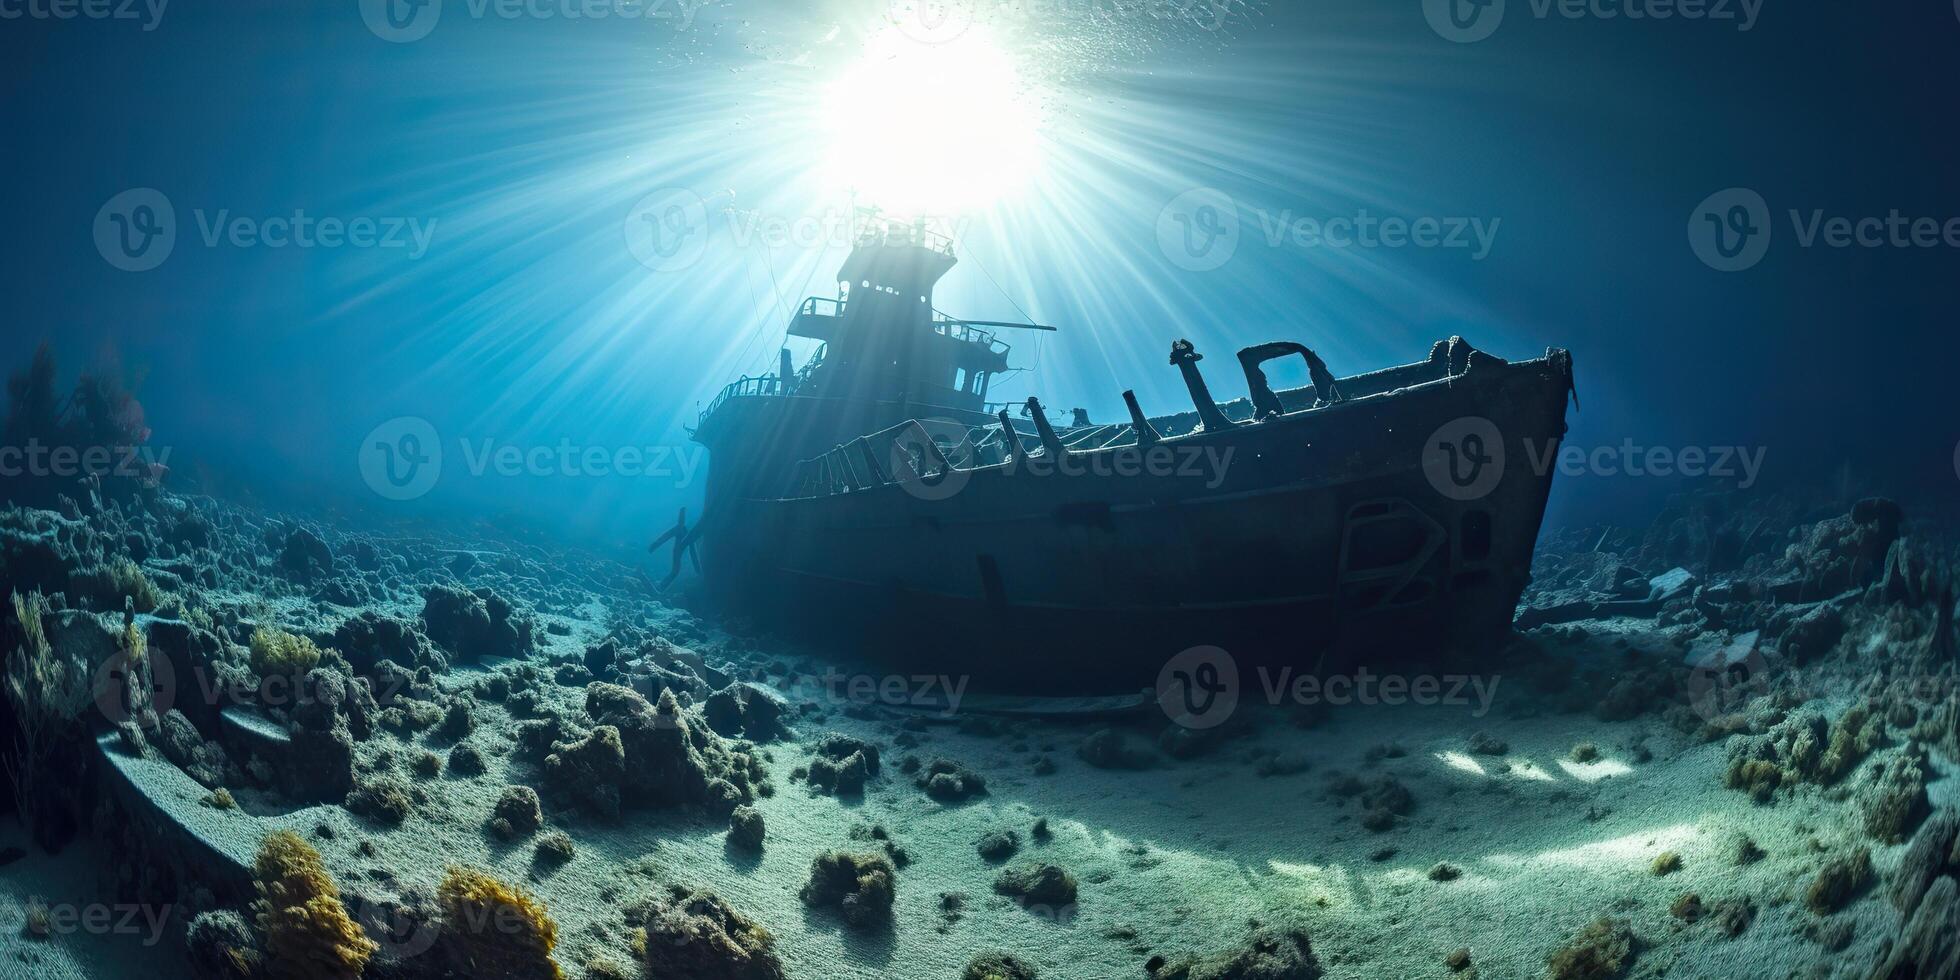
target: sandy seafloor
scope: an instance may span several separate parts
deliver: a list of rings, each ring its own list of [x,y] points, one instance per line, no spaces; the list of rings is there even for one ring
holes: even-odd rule
[[[481,704],[472,737],[491,759],[487,774],[418,780],[431,795],[401,827],[384,828],[333,804],[294,808],[271,789],[239,788],[237,811],[202,805],[207,790],[159,755],[107,757],[225,854],[246,863],[267,831],[290,827],[318,846],[347,894],[394,895],[406,881],[431,889],[449,862],[483,866],[534,891],[560,925],[559,962],[575,977],[595,954],[629,962],[620,906],[670,883],[710,887],[772,932],[788,977],[951,978],[978,952],[1009,951],[1053,978],[1141,978],[1151,954],[1219,951],[1242,941],[1252,920],[1306,929],[1325,977],[1544,977],[1548,955],[1601,915],[1626,919],[1637,940],[1627,977],[1858,976],[1882,953],[1900,918],[1873,888],[1833,916],[1841,949],[1825,949],[1802,895],[1823,854],[1868,845],[1878,879],[1886,880],[1905,846],[1864,840],[1852,794],[1805,786],[1763,805],[1723,785],[1726,744],[1662,722],[1659,709],[1621,722],[1548,705],[1525,684],[1500,681],[1491,707],[1340,705],[1306,728],[1288,710],[1247,703],[1214,750],[1183,760],[1154,751],[1149,769],[1104,769],[1085,763],[1076,748],[1107,722],[1011,719],[979,732],[972,710],[955,716],[829,701],[809,687],[778,691],[809,714],[789,718],[795,737],[764,746],[775,793],[756,802],[769,828],[760,856],[729,848],[722,823],[698,813],[629,809],[622,821],[603,822],[545,796],[546,829],[567,832],[577,857],[556,869],[535,864],[531,841],[502,842],[484,830],[499,791],[525,776],[508,765],[512,719],[498,703]],[[813,857],[826,849],[870,847],[854,830],[877,824],[906,852],[891,926],[856,930],[798,900]],[[191,976],[176,936],[152,948],[133,935],[23,936],[15,919],[0,941],[0,973],[56,977]],[[1021,851],[1009,864],[1040,859],[1068,869],[1081,881],[1078,905],[1054,915],[1028,911],[990,890],[999,868],[974,850],[982,835],[1005,828],[1021,835]],[[54,857],[35,851],[0,871],[0,895],[16,910],[29,894],[51,901],[84,901],[108,859],[86,840]],[[883,745],[885,765],[860,797],[820,794],[788,773],[809,760],[814,737],[835,730]],[[1415,798],[1411,812],[1383,833],[1361,827],[1359,804],[1329,790],[1340,773],[1395,777]],[[952,758],[987,777],[988,794],[954,805],[931,800],[896,764],[905,755]],[[536,661],[573,661],[607,629],[603,600],[552,612],[561,629],[541,635]],[[1667,653],[1670,634],[1648,619],[1593,620],[1576,656],[1617,657],[1625,644]],[[1669,912],[1687,891],[1709,903],[1747,895],[1758,907],[1752,924],[1733,938]],[[1932,807],[1952,805],[1951,767],[1938,756],[1926,763]],[[495,660],[453,668],[442,684],[460,687],[505,663]],[[321,605],[275,599],[271,611],[306,618]],[[406,740],[444,754],[454,741],[427,731]],[[1734,860],[1740,834],[1767,852],[1752,864]],[[1165,726],[1161,714],[1128,736],[1142,748]],[[1680,870],[1657,876],[1652,863],[1665,850],[1681,856]],[[1501,755],[1473,751],[1478,732],[1509,744]],[[1467,947],[1474,973],[1453,972],[1444,959]],[[957,919],[942,914],[944,893],[966,897]],[[1596,761],[1573,762],[1573,747],[1595,743]],[[22,841],[18,826],[0,823],[0,845]],[[1446,861],[1462,874],[1434,881],[1429,869]],[[1826,697],[1811,706],[1834,715],[1847,701]],[[1029,835],[1037,817],[1053,830],[1045,842]],[[577,705],[582,684],[553,695]],[[1289,762],[1272,774],[1258,764],[1277,756]],[[1038,776],[1035,759],[1051,759],[1056,771]],[[908,727],[921,745],[895,747]],[[418,951],[387,944],[382,957]]]

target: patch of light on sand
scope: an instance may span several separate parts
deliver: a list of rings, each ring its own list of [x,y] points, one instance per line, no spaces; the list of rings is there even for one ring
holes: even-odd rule
[[[1622,775],[1632,772],[1631,767],[1617,760],[1603,759],[1592,763],[1578,763],[1567,760],[1560,760],[1558,764],[1570,776],[1583,782],[1591,783],[1610,777]]]
[[[1516,778],[1534,781],[1549,782],[1557,782],[1557,777],[1547,772],[1528,760],[1520,760],[1512,764],[1510,774]]]
[[[1660,851],[1678,848],[1693,839],[1697,832],[1694,824],[1682,823],[1655,830],[1639,832],[1612,839],[1529,855],[1503,854],[1490,855],[1486,860],[1504,866],[1545,865],[1596,867],[1607,867],[1616,863],[1629,868],[1641,867]]]
[[[1436,754],[1436,758],[1449,767],[1478,776],[1487,776],[1488,774],[1480,763],[1471,757],[1460,752],[1452,751],[1445,751]]]
[[[1352,906],[1355,902],[1355,884],[1352,875],[1343,867],[1298,863],[1269,859],[1268,867],[1274,874],[1296,881],[1305,886],[1308,898],[1323,900],[1330,906]]]

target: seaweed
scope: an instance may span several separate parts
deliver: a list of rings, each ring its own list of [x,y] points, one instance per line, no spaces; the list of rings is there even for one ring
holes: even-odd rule
[[[484,870],[450,865],[436,893],[443,917],[436,944],[457,974],[495,980],[561,980],[563,972],[551,955],[557,944],[558,928],[542,903],[528,893],[502,881]]]
[[[262,842],[253,867],[259,899],[254,906],[257,929],[267,957],[280,965],[281,974],[300,980],[356,980],[378,947],[348,914],[318,852],[290,830],[272,832]]]

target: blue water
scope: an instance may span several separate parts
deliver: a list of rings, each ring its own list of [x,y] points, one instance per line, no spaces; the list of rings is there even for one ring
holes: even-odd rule
[[[1768,6],[1750,23],[1543,17],[1521,0],[1489,39],[1459,44],[1438,35],[1415,0],[1227,5],[1222,31],[1160,11],[1099,20],[1081,3],[1005,32],[1040,111],[1039,164],[1024,188],[956,215],[962,260],[936,299],[954,315],[1057,324],[1059,334],[1007,336],[1026,372],[996,383],[996,401],[1040,393],[1047,404],[1120,419],[1125,387],[1155,414],[1187,405],[1165,354],[1178,336],[1195,341],[1221,396],[1241,394],[1230,352],[1272,338],[1307,342],[1341,375],[1414,360],[1452,332],[1504,357],[1571,348],[1579,369],[1574,446],[1749,449],[1762,461],[1756,481],[1856,478],[1951,497],[1957,427],[1945,379],[1958,352],[1947,300],[1954,247],[1802,247],[1790,215],[1960,217],[1950,166],[1960,24],[1947,4]],[[70,370],[113,356],[131,378],[183,485],[376,517],[479,515],[602,543],[640,542],[702,491],[686,427],[726,381],[773,369],[789,312],[807,294],[830,295],[842,241],[763,243],[739,235],[740,221],[829,219],[850,207],[818,163],[848,132],[825,114],[821,92],[883,25],[886,3],[717,3],[672,19],[501,18],[450,0],[426,37],[397,44],[369,26],[354,3],[177,3],[152,20],[7,20],[0,195],[9,243],[0,283],[12,361],[46,337]],[[1768,253],[1746,271],[1724,273],[1697,259],[1688,230],[1704,200],[1733,186],[1760,193],[1775,227]],[[175,211],[175,246],[155,269],[129,272],[104,258],[94,224],[105,202],[132,188],[154,188]],[[1648,514],[1683,480],[1582,466],[1555,489],[1553,522]],[[406,500],[376,489],[360,464],[378,426],[423,419],[445,453],[442,479]],[[699,195],[702,251],[681,269],[637,258],[627,238],[635,208],[663,188]],[[1295,236],[1296,221],[1366,216],[1456,224],[1467,247],[1334,247]],[[261,232],[300,211],[316,219],[375,219],[376,246],[270,247]],[[1220,212],[1166,211],[1197,189],[1216,191],[1238,221],[1238,245],[1215,269],[1174,246],[1211,250]],[[572,475],[564,461],[594,449],[613,464],[630,447],[656,476]],[[999,150],[953,142],[934,148],[950,161]],[[502,477],[490,453],[509,447],[527,460]],[[242,216],[262,237],[233,238],[222,224]],[[867,132],[893,122],[867,105]]]

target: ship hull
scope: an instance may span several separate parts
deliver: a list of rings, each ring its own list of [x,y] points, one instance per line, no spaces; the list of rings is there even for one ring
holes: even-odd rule
[[[713,594],[769,626],[834,642],[897,673],[959,674],[993,690],[1102,693],[1150,686],[1169,659],[1190,647],[1219,647],[1245,668],[1324,670],[1342,663],[1402,664],[1504,631],[1528,577],[1570,388],[1570,361],[1561,355],[1531,362],[1488,362],[1452,377],[1214,432],[1200,432],[1159,443],[1028,459],[949,474],[939,482],[903,481],[814,497],[726,499],[703,541]]]

